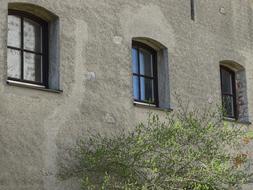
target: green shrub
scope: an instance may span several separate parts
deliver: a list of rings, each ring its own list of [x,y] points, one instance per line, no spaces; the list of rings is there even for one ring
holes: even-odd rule
[[[82,176],[82,188],[86,190],[100,189],[103,190],[107,189],[137,190],[161,190],[165,189],[172,190],[231,190],[232,188],[239,189],[242,184],[247,183],[250,176],[247,169],[249,162],[247,155],[243,151],[242,146],[243,138],[245,138],[245,130],[237,126],[231,126],[222,120],[221,114],[211,113],[200,114],[196,111],[191,112],[180,112],[175,115],[169,114],[162,122],[157,115],[151,114],[146,124],[141,123],[132,132],[123,132],[108,136],[104,136],[98,133],[85,140],[78,144],[79,166]]]

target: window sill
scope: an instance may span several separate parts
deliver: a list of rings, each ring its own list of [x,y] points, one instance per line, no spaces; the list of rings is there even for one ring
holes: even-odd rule
[[[134,106],[142,108],[147,108],[156,110],[161,111],[163,111],[170,112],[174,110],[170,108],[166,108],[156,107],[156,106],[151,104],[145,103],[134,101],[133,104]]]
[[[223,117],[223,120],[226,121],[235,123],[247,125],[251,125],[252,123],[248,121],[240,121],[233,118]]]
[[[39,90],[44,91],[55,93],[60,93],[64,92],[61,90],[57,90],[44,88],[46,87],[44,86],[33,84],[27,83],[16,81],[11,80],[7,80],[6,83],[9,85],[14,86],[27,88]]]

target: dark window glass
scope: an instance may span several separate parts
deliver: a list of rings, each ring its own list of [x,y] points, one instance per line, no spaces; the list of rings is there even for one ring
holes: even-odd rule
[[[140,77],[141,89],[141,100],[144,101],[151,102],[155,102],[154,95],[154,90],[153,79],[146,78],[144,77]]]
[[[225,110],[224,116],[226,116],[234,118],[235,116],[234,101],[232,96],[227,95],[223,95],[222,102],[223,100],[223,106],[224,112]]]
[[[143,49],[139,49],[139,56],[140,70],[140,74],[147,76],[148,76],[152,77],[153,75],[153,65],[152,54],[149,52]]]
[[[48,63],[47,50],[48,52],[47,43],[47,23],[39,18],[33,16],[29,14],[22,12],[9,10],[8,21],[8,38],[7,42],[8,46],[8,54],[7,65],[8,69],[7,72],[9,80],[14,80],[24,82],[38,84],[47,87],[47,73]]]
[[[225,67],[221,67],[220,69],[221,77],[221,83],[222,99],[222,103],[224,111],[224,115],[225,117],[236,118],[236,102],[235,83],[235,73],[231,70]]]
[[[232,94],[233,92],[233,86],[232,79],[233,81],[231,73],[228,71],[223,69],[221,70],[222,74],[222,92],[228,94]]]
[[[157,83],[156,62],[155,58],[156,56],[156,52],[151,48],[141,43],[133,42],[132,55],[132,60],[133,82],[133,93],[134,99],[135,101],[158,105],[157,90]]]

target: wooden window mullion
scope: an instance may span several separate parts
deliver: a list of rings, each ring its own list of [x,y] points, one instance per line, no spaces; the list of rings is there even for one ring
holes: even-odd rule
[[[152,80],[156,78],[154,77],[152,77],[145,75],[134,73],[133,74],[134,76],[143,77],[144,78],[151,79]]]
[[[222,93],[223,96],[229,96],[234,97],[235,95],[234,94]]]
[[[41,67],[42,71],[42,81],[45,86],[48,87],[48,74],[49,76],[48,72],[49,68],[48,61],[49,63],[48,56],[48,48],[49,50],[48,40],[44,40],[47,39],[48,39],[48,24],[43,24],[42,29],[42,44],[41,42],[42,48],[42,57],[41,55],[42,63]]]
[[[157,72],[158,68],[157,63],[157,53],[152,55],[152,60],[153,74],[154,80],[153,78],[153,83],[154,99],[155,103],[158,107],[159,103],[158,92],[158,77]]]
[[[141,84],[140,69],[140,57],[139,52],[140,54],[139,48],[137,48],[137,56],[138,62],[137,60],[138,70],[138,86],[139,94],[138,92],[139,100],[141,100]]]
[[[235,76],[235,72],[233,72],[231,73],[232,77],[232,88],[233,98],[232,102],[233,100],[234,111],[234,115],[235,119],[238,119],[238,112],[236,100],[236,89]]]
[[[24,19],[25,18],[21,17],[21,80],[24,80]]]

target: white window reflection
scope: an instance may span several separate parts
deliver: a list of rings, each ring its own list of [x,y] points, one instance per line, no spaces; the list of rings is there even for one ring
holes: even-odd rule
[[[7,59],[8,67],[7,71],[8,77],[10,77],[20,79],[21,77],[21,55],[20,51],[11,49],[8,49],[8,54]]]
[[[41,39],[42,31],[41,26],[37,23],[29,19],[24,18],[24,49],[37,52],[41,52]]]
[[[19,17],[11,15],[9,15],[8,18],[8,38],[7,40],[8,46],[17,47],[15,48],[20,48],[21,46],[21,19]]]
[[[42,67],[41,61],[41,57],[40,55],[36,55],[32,53],[24,53],[24,79],[26,80],[33,81],[42,82],[42,76],[41,71],[42,73],[41,65]]]

